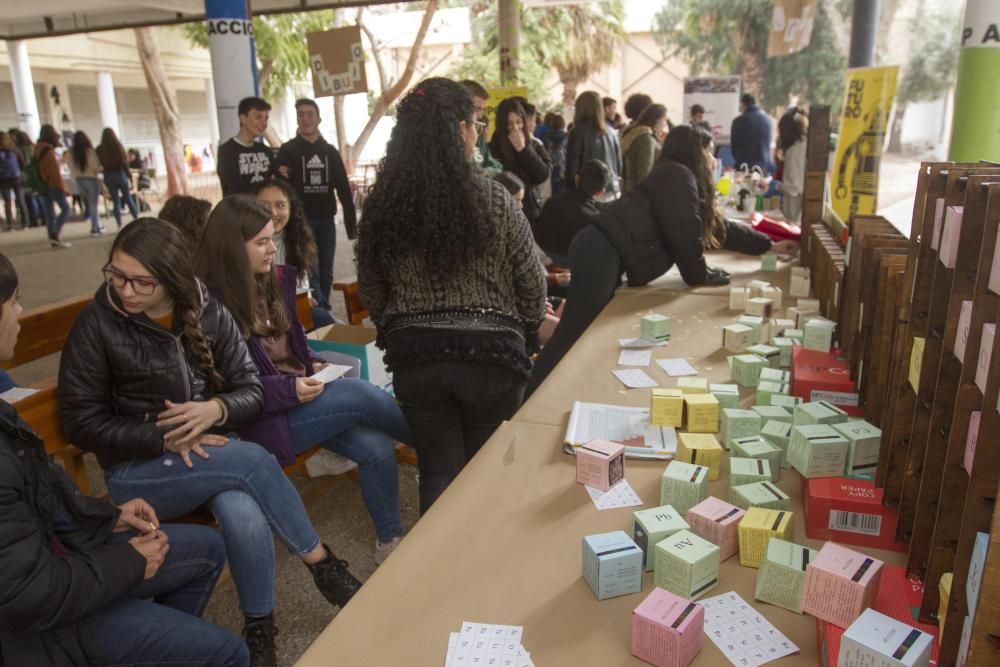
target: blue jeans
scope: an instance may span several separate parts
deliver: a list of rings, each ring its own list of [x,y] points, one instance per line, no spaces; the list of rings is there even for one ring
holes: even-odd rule
[[[139,584],[124,597],[114,601],[86,620],[99,651],[102,663],[110,666],[145,664],[176,664],[210,666],[241,666],[249,664],[249,655],[243,640],[225,629],[200,619],[226,559],[224,542],[216,532],[204,526],[184,525],[165,525],[160,529],[168,535],[170,549],[164,562],[154,577]],[[111,542],[124,542],[135,533],[122,533],[113,536]]]
[[[411,436],[405,419],[394,399],[384,391],[366,381],[358,379],[341,379],[327,385],[316,399],[292,409],[289,414],[294,449],[297,454],[318,445],[358,463],[361,492],[367,508],[373,520],[378,539],[384,543],[403,535],[399,503],[398,471],[393,440],[411,443]]]
[[[68,218],[70,213],[70,205],[66,198],[65,194],[61,189],[49,187],[44,199],[46,220],[48,231],[48,235],[51,240],[58,240],[63,226]],[[55,206],[58,205],[60,212],[57,218],[55,212]]]
[[[121,213],[121,206],[123,200],[130,212],[133,221],[138,215],[136,204],[131,194],[128,177],[127,173],[122,169],[104,172],[104,182],[112,198],[113,204],[113,211],[118,227],[122,226]]]
[[[143,498],[153,506],[160,519],[166,521],[186,514],[206,503],[218,522],[225,541],[233,578],[239,594],[241,610],[247,615],[262,616],[273,612],[275,559],[272,533],[278,537],[293,554],[303,556],[317,547],[321,540],[312,525],[299,495],[272,455],[257,444],[232,439],[223,447],[207,447],[210,457],[205,461],[193,455],[194,469],[187,469],[178,455],[169,452],[154,459],[128,461],[104,471],[109,494],[118,505],[134,498]]]
[[[318,292],[317,299],[321,308],[330,310],[330,297],[334,272],[333,272],[336,244],[336,227],[334,218],[322,218],[320,219],[309,219],[308,223],[313,233],[317,249],[317,266],[310,278],[310,282]]]
[[[94,233],[100,232],[102,228],[99,213],[100,181],[95,177],[77,177],[76,182],[78,187],[87,204],[87,213],[91,222],[91,232]]]

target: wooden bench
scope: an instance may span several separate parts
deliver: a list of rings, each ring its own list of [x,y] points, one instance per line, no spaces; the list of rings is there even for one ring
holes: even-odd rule
[[[360,325],[369,315],[368,311],[364,306],[361,300],[356,279],[353,277],[342,281],[335,281],[332,286],[334,290],[339,291],[343,294],[347,316],[351,325]]]

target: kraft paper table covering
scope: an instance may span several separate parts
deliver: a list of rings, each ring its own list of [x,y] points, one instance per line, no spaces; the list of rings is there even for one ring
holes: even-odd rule
[[[563,427],[505,422],[446,492],[297,663],[305,667],[334,665],[397,666],[401,665],[442,666],[449,633],[457,631],[463,621],[524,625],[524,644],[537,666],[642,665],[630,655],[630,613],[652,589],[653,572],[643,572],[643,593],[598,601],[581,576],[581,539],[584,535],[630,529],[632,508],[597,511],[583,487],[575,483],[574,458],[561,451]],[[779,660],[776,665],[817,665],[816,619],[762,603],[753,605],[802,650],[800,654]],[[663,461],[627,461],[626,477],[649,509],[657,505]],[[721,564],[719,586],[705,597],[734,590],[752,604],[757,569],[742,568],[736,555]],[[795,542],[818,549],[823,542],[805,539],[798,476],[784,470],[778,486],[793,496]],[[708,639],[693,666],[720,667],[729,663]],[[728,458],[718,481],[709,483],[712,494],[726,500],[729,481]],[[863,550],[890,564],[904,564],[906,555],[876,550]]]

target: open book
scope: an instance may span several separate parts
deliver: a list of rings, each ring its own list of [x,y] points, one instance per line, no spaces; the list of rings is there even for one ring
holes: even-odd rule
[[[617,442],[625,446],[629,458],[672,459],[676,450],[676,434],[674,428],[649,425],[649,409],[581,402],[577,401],[573,404],[564,441],[564,448],[567,453],[574,453],[576,448],[595,438],[599,438]]]

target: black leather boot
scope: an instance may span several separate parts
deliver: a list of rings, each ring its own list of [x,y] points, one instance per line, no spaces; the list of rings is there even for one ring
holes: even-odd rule
[[[245,623],[243,631],[243,637],[248,647],[250,654],[250,667],[277,667],[275,644],[275,637],[279,633],[274,623],[273,613],[262,617],[245,616]]]
[[[337,558],[325,543],[323,545],[327,555],[325,559],[315,564],[307,565],[318,589],[331,604],[342,607],[347,603],[360,588],[362,583],[358,580],[347,570],[348,562]]]

